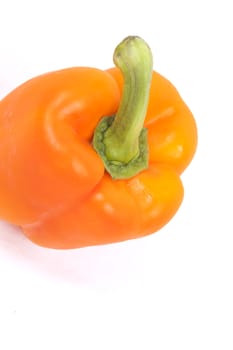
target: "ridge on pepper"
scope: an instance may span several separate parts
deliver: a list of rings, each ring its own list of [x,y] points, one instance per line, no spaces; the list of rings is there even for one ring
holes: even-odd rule
[[[144,40],[136,36],[129,36],[116,47],[113,57],[115,67],[104,71],[96,68],[76,67],[48,73],[31,79],[15,89],[0,101],[0,218],[21,227],[24,234],[32,241],[41,246],[58,249],[66,249],[113,243],[137,238],[156,232],[171,220],[181,205],[184,192],[180,176],[191,161],[195,153],[197,145],[197,129],[194,117],[174,86],[165,78],[153,70],[153,62],[151,50]]]

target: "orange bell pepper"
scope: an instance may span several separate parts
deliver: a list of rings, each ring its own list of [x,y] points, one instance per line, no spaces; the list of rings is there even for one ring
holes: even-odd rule
[[[118,242],[148,235],[160,229],[174,216],[183,199],[183,188],[180,175],[190,162],[195,152],[197,143],[197,128],[192,114],[172,84],[158,73],[153,71],[152,54],[147,44],[140,37],[128,37],[117,46],[114,53],[114,60],[116,67],[105,71],[93,68],[79,67],[52,72],[32,79],[17,88],[5,97],[0,103],[0,217],[9,222],[20,226],[27,237],[36,244],[51,248],[64,249]]]

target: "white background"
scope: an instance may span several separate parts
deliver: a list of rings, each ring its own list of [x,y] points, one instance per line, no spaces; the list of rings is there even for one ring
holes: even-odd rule
[[[23,81],[41,73],[70,66],[81,65],[105,68],[112,66],[112,53],[116,44],[128,35],[137,34],[148,42],[154,54],[154,68],[173,82],[195,115],[199,132],[199,144],[195,159],[182,177],[185,188],[185,199],[181,208],[173,220],[159,232],[149,237],[129,242],[107,246],[61,252],[40,248],[28,241],[18,230],[2,222],[0,228],[0,348],[4,350],[25,349],[58,349],[103,350],[107,349],[180,350],[233,349],[233,225],[232,221],[233,175],[232,167],[233,157],[232,123],[233,115],[233,47],[232,2],[225,0],[179,0],[107,1],[75,0],[50,1],[0,0],[0,98]]]

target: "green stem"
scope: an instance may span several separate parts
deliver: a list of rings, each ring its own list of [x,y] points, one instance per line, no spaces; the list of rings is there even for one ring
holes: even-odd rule
[[[110,118],[103,118],[96,129],[93,142],[94,147],[101,157],[107,170],[113,178],[128,178],[148,167],[148,150],[147,133],[143,126],[148,104],[153,65],[151,51],[145,41],[136,36],[130,36],[125,39],[116,47],[113,58],[115,64],[122,72],[124,80],[123,96],[118,111],[114,117]]]

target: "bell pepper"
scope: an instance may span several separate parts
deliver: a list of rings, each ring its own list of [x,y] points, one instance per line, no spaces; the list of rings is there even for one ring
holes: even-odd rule
[[[170,221],[180,207],[183,197],[183,188],[180,176],[193,158],[197,144],[197,130],[195,121],[191,112],[173,85],[165,78],[153,70],[153,62],[151,50],[144,40],[136,36],[130,36],[123,40],[115,49],[113,59],[116,66],[107,70],[85,67],[76,67],[48,73],[34,78],[22,84],[0,101],[0,217],[8,222],[21,227],[24,234],[33,242],[41,246],[57,249],[66,249],[124,241],[144,236],[157,231]]]

